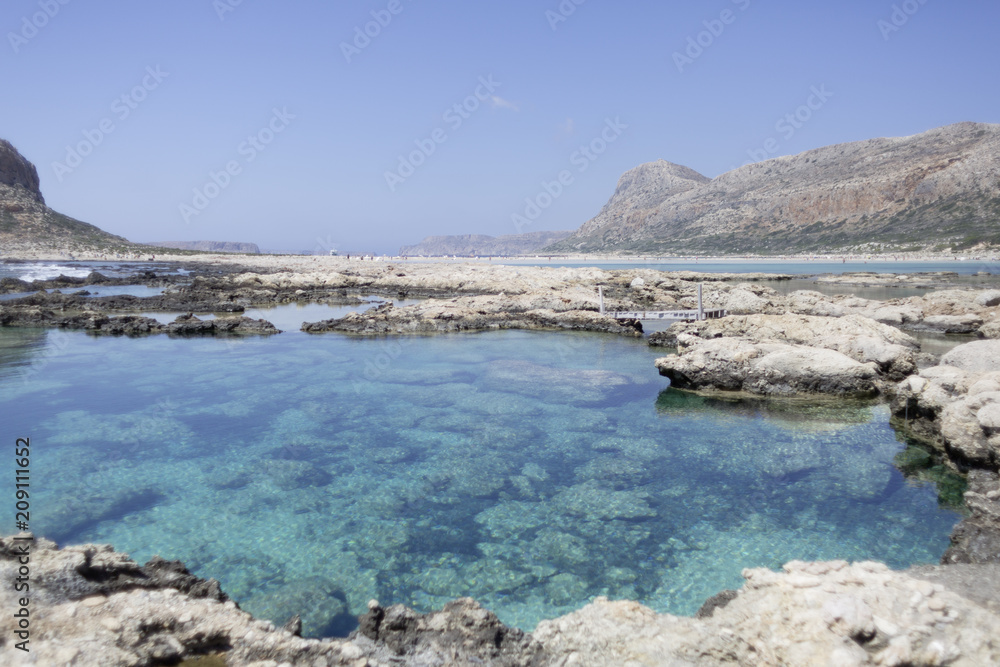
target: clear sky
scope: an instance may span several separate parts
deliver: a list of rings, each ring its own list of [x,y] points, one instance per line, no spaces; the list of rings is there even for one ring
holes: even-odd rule
[[[583,0],[378,0],[371,1],[177,0],[158,2],[126,0],[5,0],[0,7],[1,134],[37,165],[46,201],[56,209],[136,241],[205,240],[251,241],[271,250],[391,253],[430,234],[503,233],[576,228],[599,211],[625,170],[661,157],[713,177],[753,159],[795,153],[829,144],[885,136],[905,136],[959,121],[999,122],[1000,4],[992,0],[843,0],[832,2],[733,0],[678,2]]]

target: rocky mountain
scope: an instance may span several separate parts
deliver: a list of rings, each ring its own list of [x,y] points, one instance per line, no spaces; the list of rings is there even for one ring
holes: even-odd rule
[[[469,256],[502,256],[529,254],[537,251],[544,247],[569,237],[574,232],[566,231],[541,231],[514,235],[506,235],[495,237],[484,235],[428,236],[418,244],[410,246],[403,246],[400,250],[401,256],[441,256],[446,255]]]
[[[260,250],[257,244],[252,243],[234,242],[198,241],[191,242],[157,242],[147,243],[147,245],[166,248],[200,251],[218,253],[260,254]]]
[[[688,168],[661,161],[642,165],[623,175],[614,194],[599,214],[570,237],[545,248],[545,252],[619,252],[697,254],[716,253],[776,253],[825,251],[961,250],[981,246],[1000,247],[1000,124],[959,123],[909,137],[876,139],[835,145],[751,164],[709,179]]]
[[[106,232],[93,225],[79,221],[52,210],[46,205],[39,186],[39,178],[35,166],[20,154],[8,141],[0,139],[0,253],[6,255],[10,253],[147,252],[148,248],[132,243],[121,237]]]

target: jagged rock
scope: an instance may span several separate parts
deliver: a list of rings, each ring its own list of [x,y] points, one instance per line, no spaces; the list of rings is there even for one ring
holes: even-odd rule
[[[965,495],[966,506],[972,513],[956,527],[951,536],[951,545],[942,558],[942,563],[989,563],[1000,564],[1000,477],[994,472],[983,470],[973,470],[968,476],[969,487]]]
[[[670,378],[672,387],[701,391],[738,391],[763,395],[829,394],[843,396],[867,397],[877,395],[884,387],[874,362],[861,363],[839,352],[798,345],[775,343],[755,343],[733,338],[701,339],[683,333],[678,339],[682,349],[681,354],[657,359],[655,363],[660,374]]]
[[[984,308],[991,307],[1000,306],[1000,290],[987,290],[980,293],[979,295],[975,300],[976,304]]]

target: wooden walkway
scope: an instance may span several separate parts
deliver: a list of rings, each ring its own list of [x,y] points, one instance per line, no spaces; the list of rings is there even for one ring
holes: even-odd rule
[[[697,290],[697,298],[698,308],[694,310],[648,311],[605,311],[604,305],[603,286],[598,287],[601,314],[610,316],[616,319],[629,320],[676,320],[695,321],[721,318],[727,316],[726,309],[704,309],[703,304],[703,285],[699,284]]]
[[[703,311],[693,310],[657,311],[607,311],[605,314],[617,319],[660,320],[694,320],[715,319],[725,317],[727,312],[723,309],[701,310]]]

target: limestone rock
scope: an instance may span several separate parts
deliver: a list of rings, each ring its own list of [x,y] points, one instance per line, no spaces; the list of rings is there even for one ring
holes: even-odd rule
[[[787,314],[779,315],[758,315],[734,316],[697,322],[675,323],[669,330],[674,337],[687,334],[703,339],[726,337],[736,337],[752,342],[775,342],[797,344],[838,351],[862,363],[874,362],[882,373],[892,380],[901,380],[916,371],[916,355],[920,345],[913,338],[897,329],[859,315],[849,315],[837,318]]]
[[[738,391],[762,395],[830,394],[844,396],[874,396],[883,389],[875,363],[861,363],[839,352],[803,346],[778,343],[755,343],[733,338],[701,339],[688,335],[682,335],[677,338],[682,347],[681,354],[657,359],[655,363],[659,373],[671,379],[671,386],[681,389],[716,391]]]

